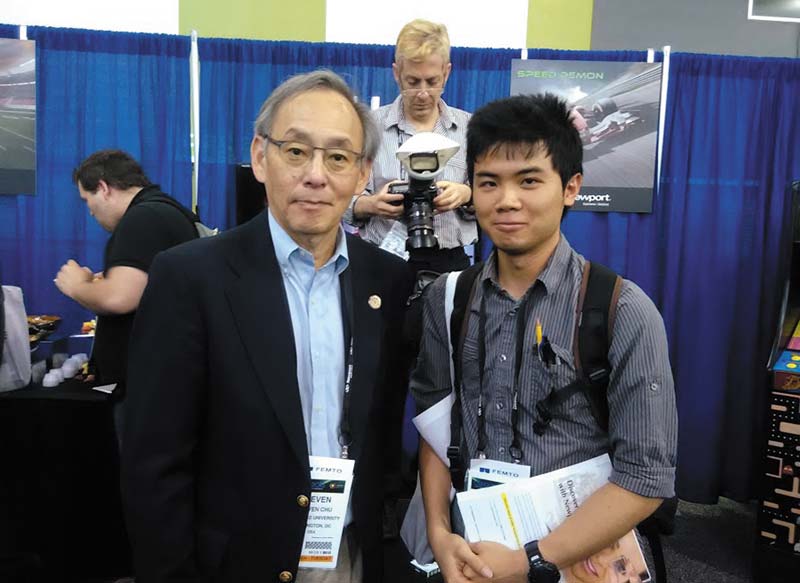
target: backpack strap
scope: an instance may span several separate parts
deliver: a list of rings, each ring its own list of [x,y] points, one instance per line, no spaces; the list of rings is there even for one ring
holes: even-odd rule
[[[552,412],[559,408],[577,393],[582,392],[586,394],[594,417],[601,428],[608,431],[609,415],[607,391],[611,370],[608,354],[622,280],[616,273],[602,265],[585,261],[576,309],[575,326],[573,338],[573,353],[578,379],[566,386],[557,388],[536,405],[537,420],[534,424],[534,432],[541,436],[547,429],[552,419]]]
[[[611,369],[608,356],[622,279],[611,270],[597,263],[591,264],[586,261],[577,310],[578,318],[574,343],[575,361],[595,418],[604,431],[608,431],[609,421],[609,411],[607,393]],[[677,504],[677,497],[664,500],[652,515],[637,525],[637,529],[649,542],[653,556],[657,583],[667,583],[667,575],[663,549],[660,538],[660,534],[673,534]]]
[[[174,208],[183,214],[186,219],[192,224],[199,238],[216,235],[219,229],[212,229],[201,222],[198,216],[193,212],[185,207],[176,200],[167,195],[157,195],[148,199],[145,203],[153,203],[151,202],[166,204]]]
[[[607,432],[609,421],[609,411],[607,397],[607,390],[611,372],[611,366],[608,360],[608,355],[622,280],[616,273],[603,265],[586,261],[583,273],[581,288],[576,308],[575,329],[573,344],[574,359],[579,379],[583,379],[593,415],[601,427]]]
[[[466,465],[461,454],[462,427],[461,394],[461,356],[470,312],[469,308],[472,303],[479,275],[483,267],[483,263],[476,263],[463,271],[451,273],[447,275],[445,302],[445,313],[448,331],[448,340],[451,357],[451,383],[453,388],[454,400],[451,410],[450,444],[447,450],[452,484],[460,492],[463,488],[466,472]]]

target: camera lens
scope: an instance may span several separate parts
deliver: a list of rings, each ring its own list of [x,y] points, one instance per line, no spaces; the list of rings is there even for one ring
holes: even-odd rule
[[[408,250],[415,249],[438,248],[438,241],[434,233],[434,228],[433,221],[434,215],[432,203],[427,200],[413,200],[406,212],[406,220],[408,233],[407,246]]]

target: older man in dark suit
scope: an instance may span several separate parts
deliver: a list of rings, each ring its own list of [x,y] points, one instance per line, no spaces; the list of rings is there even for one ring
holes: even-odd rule
[[[272,93],[260,110],[251,147],[253,173],[266,186],[268,209],[247,224],[215,237],[180,246],[156,257],[135,324],[130,354],[129,399],[122,459],[123,493],[138,582],[185,581],[277,581],[376,582],[381,580],[381,511],[385,404],[404,387],[406,364],[398,358],[402,311],[412,280],[404,262],[345,234],[339,222],[353,194],[364,189],[377,146],[377,133],[368,112],[354,100],[348,86],[333,73],[321,71],[291,78]],[[343,528],[338,555],[320,558],[310,527],[316,496],[310,473],[318,464],[336,466],[344,459],[354,460],[351,497],[341,512]],[[336,563],[336,569],[300,568],[315,563]]]

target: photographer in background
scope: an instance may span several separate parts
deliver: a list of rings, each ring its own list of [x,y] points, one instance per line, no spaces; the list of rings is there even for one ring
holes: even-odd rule
[[[361,236],[369,242],[398,254],[396,239],[405,239],[407,231],[403,219],[403,194],[389,194],[389,186],[392,182],[408,180],[407,173],[394,155],[406,140],[419,132],[434,132],[464,145],[470,113],[447,106],[441,97],[451,70],[449,37],[445,25],[417,19],[405,25],[398,36],[392,69],[401,93],[394,102],[373,112],[381,133],[381,142],[366,190],[353,198],[344,220],[359,228]],[[477,230],[474,213],[470,206],[471,190],[467,183],[467,172],[464,146],[450,162],[436,185],[439,191],[435,199],[434,231],[438,239],[438,248],[411,249],[408,260],[415,271],[425,269],[441,273],[463,269],[469,266],[469,260],[462,247],[477,241]]]

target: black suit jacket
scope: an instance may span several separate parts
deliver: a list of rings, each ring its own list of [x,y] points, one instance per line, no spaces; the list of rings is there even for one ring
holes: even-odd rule
[[[122,455],[122,491],[138,583],[169,581],[277,581],[281,571],[296,574],[308,510],[297,503],[300,495],[311,496],[308,457],[296,372],[296,357],[288,305],[265,211],[247,224],[217,236],[187,243],[160,254],[154,261],[132,332]],[[383,444],[386,439],[385,406],[405,390],[407,364],[401,359],[401,321],[412,278],[405,263],[350,235],[347,240],[353,299],[354,372],[351,396],[352,456],[356,461],[351,501],[355,529],[363,554],[365,581],[376,582],[382,579],[381,525]],[[373,309],[367,301],[373,294],[382,298],[380,309]]]

